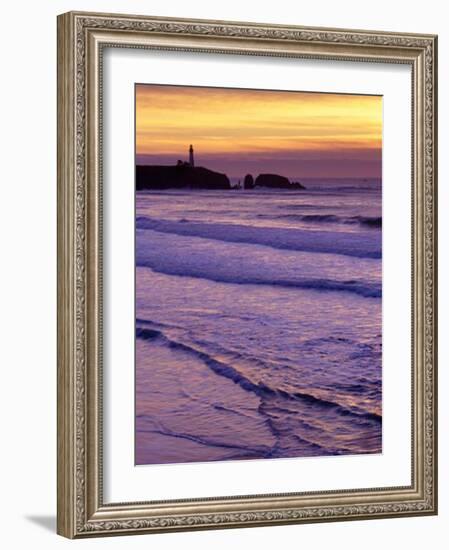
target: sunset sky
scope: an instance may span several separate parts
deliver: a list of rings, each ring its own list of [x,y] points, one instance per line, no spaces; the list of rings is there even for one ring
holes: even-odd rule
[[[318,177],[381,177],[382,121],[382,97],[372,96],[216,88],[152,85],[136,85],[136,151],[138,164],[175,164],[178,159],[188,160],[188,145],[193,144],[196,164],[224,173],[233,178],[243,178],[245,174],[276,173],[295,179]]]

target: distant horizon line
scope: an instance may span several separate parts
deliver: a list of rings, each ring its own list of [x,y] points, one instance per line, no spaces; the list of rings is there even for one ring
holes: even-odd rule
[[[219,172],[231,179],[243,179],[248,174],[252,175],[267,174],[277,174],[288,178],[291,180],[299,180],[297,179],[308,180],[329,179],[336,180],[346,180],[350,179],[357,180],[365,179],[376,180],[382,180],[382,175],[356,175],[358,176],[351,175],[329,176],[324,175],[308,176],[291,175],[283,173],[282,174],[277,171],[262,171],[247,171],[245,174],[231,175],[225,172]],[[153,163],[138,161],[136,158],[135,166],[176,166],[176,163]],[[197,167],[209,169],[207,166],[199,165],[194,166]],[[217,172],[217,170],[212,170]]]
[[[283,175],[290,178],[297,178],[300,173],[302,178],[382,178],[382,162],[381,151],[371,151],[341,154],[336,151],[327,155],[312,154],[308,155],[290,155],[277,158],[263,155],[243,156],[238,153],[227,158],[201,154],[195,160],[195,166],[204,168],[236,178],[243,177],[248,174],[255,175],[262,173],[267,173]],[[136,166],[176,166],[179,161],[189,163],[190,161],[188,155],[174,155],[170,154],[157,155],[150,153],[142,153],[135,151],[134,161]]]
[[[253,175],[266,174],[276,174],[284,176],[293,181],[320,180],[326,179],[329,180],[382,180],[382,176],[365,175],[357,176],[349,175],[351,176],[300,176],[296,175],[280,174],[278,172],[270,171],[261,171],[259,172],[247,173],[243,175],[230,175],[224,172],[219,172],[231,179],[244,179],[247,174]],[[136,162],[134,166],[176,166],[176,164],[164,164],[146,163]],[[198,165],[194,167],[208,168],[205,166]]]

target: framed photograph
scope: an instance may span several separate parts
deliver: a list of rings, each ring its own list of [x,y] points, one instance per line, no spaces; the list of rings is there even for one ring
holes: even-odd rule
[[[58,17],[58,533],[69,538],[153,532],[427,515],[437,513],[436,362],[436,147],[437,37],[426,35],[71,12]]]

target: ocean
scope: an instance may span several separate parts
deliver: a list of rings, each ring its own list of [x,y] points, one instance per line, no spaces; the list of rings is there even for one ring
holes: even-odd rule
[[[138,191],[136,195],[136,464],[157,464],[252,459],[266,459],[374,453],[382,452],[382,212],[380,180],[302,180],[308,189],[297,191],[267,189],[215,191],[203,190]]]

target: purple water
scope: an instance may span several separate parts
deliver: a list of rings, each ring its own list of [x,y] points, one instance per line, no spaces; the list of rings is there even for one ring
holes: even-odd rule
[[[142,191],[136,196],[136,464],[143,464],[374,453],[382,451],[381,308],[381,184],[372,180],[306,181],[306,191],[259,190],[243,191]]]

